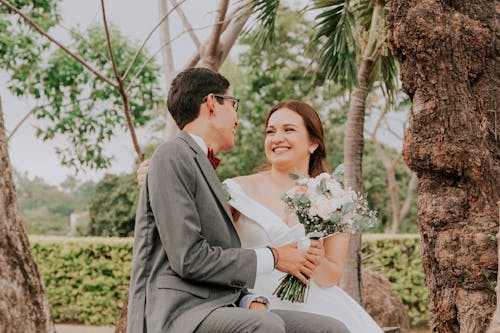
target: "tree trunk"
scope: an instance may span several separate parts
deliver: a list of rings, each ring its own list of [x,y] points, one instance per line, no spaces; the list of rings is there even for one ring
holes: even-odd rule
[[[370,27],[368,34],[368,39],[362,53],[362,60],[357,76],[359,86],[353,91],[349,110],[345,133],[344,150],[345,180],[348,185],[355,191],[362,192],[363,181],[362,168],[362,162],[364,143],[364,129],[366,102],[369,89],[369,77],[372,69],[373,61],[379,49],[377,46],[386,38],[383,33],[384,29],[384,12],[385,0],[375,0]],[[363,305],[363,295],[361,269],[361,232],[356,232],[351,238],[348,255],[346,261],[343,277],[341,281],[341,287],[360,304]]]
[[[176,75],[173,57],[171,44],[168,44],[170,40],[169,18],[167,18],[160,27],[160,35],[161,45],[167,45],[162,49],[161,54],[163,65],[163,70],[165,77],[166,82],[165,89],[166,93],[168,94],[171,82]],[[166,140],[170,138],[175,136],[178,130],[174,120],[168,111],[166,114],[166,127],[164,133],[164,139]],[[167,0],[158,0],[159,18],[165,17],[168,13],[168,9]]]
[[[496,293],[497,299],[496,310],[492,319],[492,321],[488,330],[487,333],[500,333],[500,286],[499,281],[500,273],[497,273],[497,278]],[[499,253],[498,258],[500,262],[500,230],[496,235]],[[500,201],[498,201],[497,204],[499,212],[498,211],[499,221],[500,219]],[[499,262],[498,269],[500,270],[500,264]]]
[[[0,168],[1,172],[0,181],[0,318],[0,331],[6,333],[29,332],[37,333],[56,332],[51,315],[47,296],[36,265],[33,256],[27,233],[19,208],[10,163],[4,123],[2,106],[0,101]]]
[[[358,75],[359,87],[354,90],[352,96],[348,116],[345,134],[344,149],[345,182],[356,191],[362,192],[362,162],[364,142],[364,127],[366,100],[368,92],[368,79],[373,62],[369,59],[363,59]],[[363,304],[363,293],[361,279],[361,233],[358,232],[351,236],[348,255],[346,259],[345,268],[341,284],[343,289],[360,304]]]
[[[432,327],[437,332],[485,332],[495,309],[496,294],[492,286],[497,279],[497,243],[493,236],[498,232],[498,215],[496,208],[500,190],[500,156],[498,111],[500,94],[498,53],[500,42],[495,15],[500,1],[474,0],[440,1],[434,0],[393,0],[388,22],[391,48],[400,63],[403,88],[412,100],[409,128],[405,135],[403,154],[406,164],[418,174],[418,223],[421,239],[422,260],[434,316]]]

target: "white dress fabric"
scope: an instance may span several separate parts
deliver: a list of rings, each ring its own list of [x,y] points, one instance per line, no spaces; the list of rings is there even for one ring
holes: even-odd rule
[[[251,292],[265,296],[270,300],[272,309],[283,309],[301,311],[330,316],[342,321],[348,327],[352,333],[373,333],[382,332],[382,330],[363,308],[338,286],[334,286],[327,288],[320,288],[312,279],[306,303],[293,303],[281,300],[272,294],[285,274],[276,270],[271,273],[257,276],[255,287]],[[247,195],[243,190],[241,186],[231,179],[226,179],[225,183],[230,196],[229,204],[241,213],[240,218],[234,222],[243,248],[261,248],[267,246],[278,247],[293,242],[304,236],[305,232],[303,226],[299,224],[292,227],[287,226],[277,215],[267,208]]]

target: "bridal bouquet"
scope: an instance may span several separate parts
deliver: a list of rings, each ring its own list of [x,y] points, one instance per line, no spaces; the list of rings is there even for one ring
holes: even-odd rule
[[[282,199],[287,205],[290,212],[298,217],[300,223],[305,226],[306,238],[298,241],[299,248],[307,250],[311,239],[323,238],[339,232],[355,232],[373,226],[376,220],[376,212],[369,210],[367,202],[362,196],[343,184],[343,174],[344,168],[341,163],[332,174],[323,173],[314,178],[299,177],[295,175],[290,175],[297,181],[295,186],[283,195]],[[273,293],[282,300],[288,300],[292,302],[304,302],[308,287],[292,275],[287,274]]]

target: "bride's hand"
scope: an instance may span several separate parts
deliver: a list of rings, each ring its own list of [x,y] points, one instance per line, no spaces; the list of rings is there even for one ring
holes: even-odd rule
[[[277,253],[276,257],[277,257],[276,269],[293,275],[306,285],[309,285],[308,277],[310,277],[317,265],[317,259],[315,255],[305,251],[298,249],[296,243],[292,243],[275,249]]]
[[[325,250],[322,242],[318,240],[312,240],[310,246],[308,250],[308,253],[314,255],[315,257],[317,266],[319,266],[325,259]]]
[[[147,173],[148,169],[150,165],[150,160],[145,160],[140,164],[138,169],[137,172],[137,179],[139,187],[141,187],[142,186]]]

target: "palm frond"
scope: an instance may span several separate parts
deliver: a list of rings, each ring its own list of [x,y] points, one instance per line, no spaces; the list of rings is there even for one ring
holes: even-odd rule
[[[314,41],[319,41],[321,46],[316,55],[318,62],[318,71],[330,79],[350,89],[357,84],[357,60],[359,57],[359,48],[353,34],[353,29],[355,26],[355,16],[349,0],[315,0],[311,9],[320,9],[321,13],[315,17],[317,21],[315,34],[313,38]]]
[[[252,1],[248,1],[243,7],[250,7],[254,18],[248,28],[246,29],[245,34],[252,32],[252,36],[255,44],[258,47],[263,47],[269,43],[273,43],[276,18],[280,4],[280,0],[256,0]]]
[[[386,45],[383,45],[381,50],[374,60],[373,66],[370,74],[369,81],[370,86],[377,81],[381,81],[380,87],[389,106],[395,106],[395,99],[398,89],[398,67],[395,59],[389,51]]]
[[[392,55],[389,51],[385,54],[381,53],[381,69],[382,79],[384,83],[383,86],[384,95],[385,95],[390,105],[394,105],[395,99],[396,94],[399,88],[398,85],[398,72],[399,74],[397,63]]]
[[[363,28],[366,31],[370,28],[372,16],[372,14],[374,6],[374,0],[358,0],[353,6],[356,17],[357,24]]]

